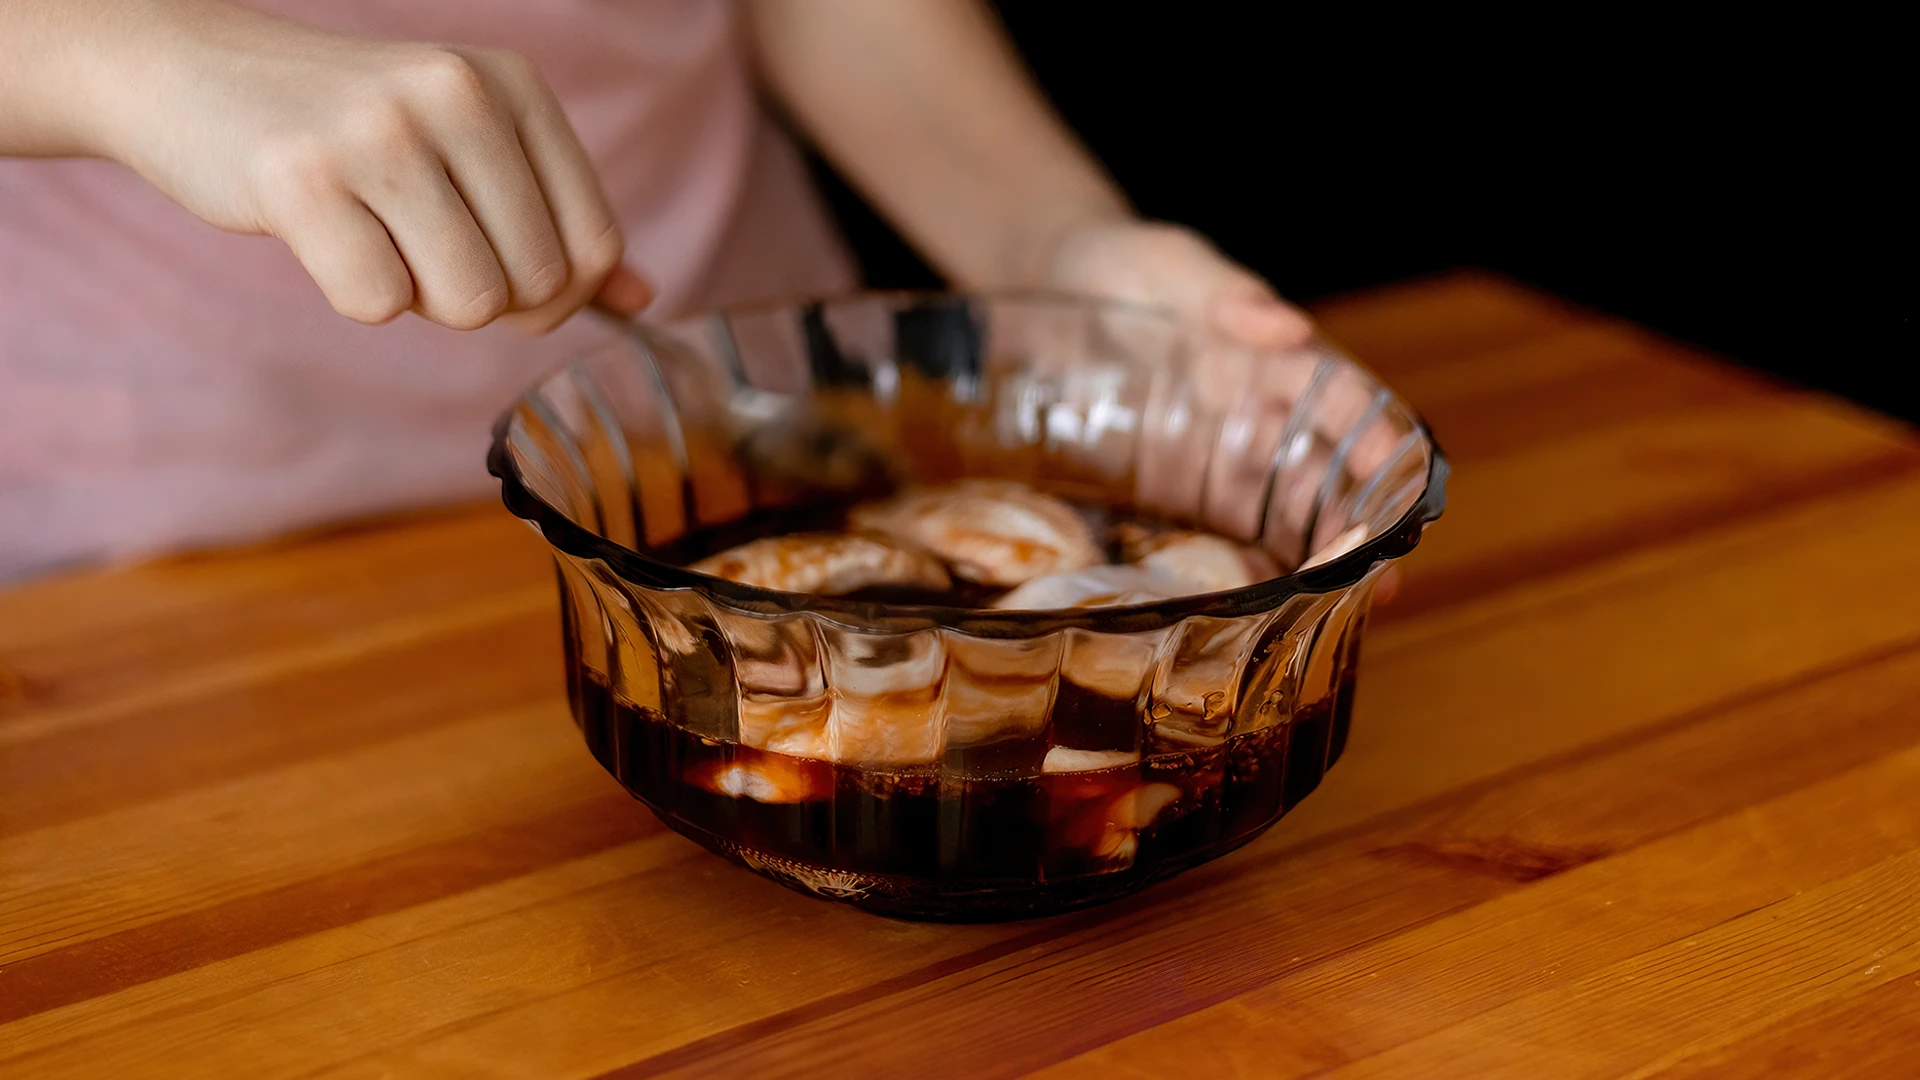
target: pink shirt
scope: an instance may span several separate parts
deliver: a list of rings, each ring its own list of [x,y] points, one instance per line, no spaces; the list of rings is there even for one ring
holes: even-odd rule
[[[336,315],[284,245],[275,240],[227,235],[205,225],[117,165],[89,161],[0,161],[0,580],[67,563],[242,541],[340,518],[426,503],[485,497],[493,488],[483,463],[492,418],[545,369],[609,332],[585,316],[538,340],[501,326],[460,334],[408,315],[385,327],[365,328]],[[808,182],[797,152],[758,109],[730,3],[707,0],[263,0],[256,7],[357,36],[508,46],[542,68],[591,154],[628,237],[628,261],[657,284],[656,315],[669,316],[724,305],[846,290],[855,282],[850,263]]]

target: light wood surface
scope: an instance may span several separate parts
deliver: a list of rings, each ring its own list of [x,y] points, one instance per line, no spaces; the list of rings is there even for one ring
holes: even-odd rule
[[[664,830],[592,762],[564,711],[553,573],[539,539],[494,504],[439,512],[256,548],[47,580],[0,592],[0,1076],[917,1076],[1909,1076],[1920,1066],[1920,436],[1839,401],[1766,383],[1650,334],[1484,275],[1462,273],[1341,299],[1318,312],[1331,333],[1422,408],[1457,464],[1452,503],[1368,634],[1351,746],[1321,789],[1258,843],[1132,900],[1055,920],[976,928],[900,924],[801,896],[727,865]]]

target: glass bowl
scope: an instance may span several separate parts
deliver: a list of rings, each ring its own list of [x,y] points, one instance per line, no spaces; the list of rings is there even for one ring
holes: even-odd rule
[[[1445,461],[1419,417],[1364,369],[1320,342],[1281,355],[1256,355],[1206,339],[1157,310],[1041,296],[869,294],[838,301],[731,312],[673,325],[634,325],[535,385],[499,419],[489,459],[508,507],[549,541],[558,567],[570,705],[595,757],[670,827],[759,873],[801,890],[905,918],[980,920],[1038,916],[1116,898],[1252,840],[1314,789],[1346,744],[1363,625],[1379,573],[1413,548],[1444,506]],[[1118,607],[1008,611],[817,596],[739,584],[687,570],[689,543],[762,535],[785,515],[903,483],[936,484],[977,477],[1017,479],[1076,501],[1203,529],[1262,548],[1291,573],[1233,590]]]

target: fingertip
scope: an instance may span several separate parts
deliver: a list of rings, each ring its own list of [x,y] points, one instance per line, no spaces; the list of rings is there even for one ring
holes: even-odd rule
[[[1314,332],[1312,322],[1304,313],[1269,295],[1237,295],[1226,298],[1215,307],[1215,328],[1230,338],[1250,345],[1272,348],[1289,348],[1306,342]]]
[[[596,298],[603,306],[625,315],[637,314],[648,306],[654,298],[654,289],[650,282],[630,267],[621,264],[615,266],[601,286]]]

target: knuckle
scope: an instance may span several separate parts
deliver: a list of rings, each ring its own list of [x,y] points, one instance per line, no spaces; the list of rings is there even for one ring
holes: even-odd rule
[[[509,298],[507,285],[503,284],[484,290],[450,306],[437,320],[454,329],[467,330],[477,329],[486,325],[505,312]]]
[[[437,106],[451,108],[468,108],[487,102],[488,94],[484,77],[476,65],[460,53],[446,49],[427,49],[412,62],[411,78],[424,98]]]
[[[553,260],[543,262],[529,269],[516,299],[521,308],[531,308],[545,304],[559,296],[569,283],[570,278],[567,266],[562,262]]]
[[[407,109],[398,101],[388,98],[376,98],[359,104],[346,111],[344,119],[351,137],[359,148],[387,158],[413,150],[420,143],[420,133]]]
[[[266,141],[257,154],[255,168],[257,182],[268,201],[299,206],[310,205],[336,186],[338,178],[337,159],[326,141],[309,133],[278,136]]]
[[[597,280],[607,275],[619,264],[624,252],[624,238],[618,224],[611,226],[583,245],[577,255],[577,261],[583,277]]]
[[[544,80],[536,64],[523,54],[508,49],[489,49],[482,53],[488,66],[506,80],[517,86],[544,85]]]

